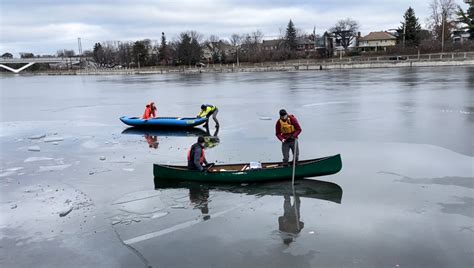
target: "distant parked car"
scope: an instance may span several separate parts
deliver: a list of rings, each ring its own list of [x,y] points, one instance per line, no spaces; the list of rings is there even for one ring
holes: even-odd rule
[[[390,59],[388,60],[404,60],[408,59],[404,56],[393,56],[388,58]]]
[[[196,62],[196,67],[206,67],[206,64],[205,64],[201,62],[197,63]]]

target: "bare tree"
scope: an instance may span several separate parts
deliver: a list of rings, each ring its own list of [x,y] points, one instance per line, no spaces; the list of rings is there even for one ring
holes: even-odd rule
[[[263,32],[259,31],[261,30],[256,30],[256,31],[251,33],[251,37],[253,41],[254,44],[257,44],[262,42],[264,36]]]
[[[238,34],[235,33],[231,35],[230,40],[231,45],[235,47],[239,46],[241,44],[242,36]]]
[[[240,47],[242,43],[243,36],[235,33],[233,33],[230,38],[230,42],[233,47],[234,47],[235,51],[235,60],[238,66],[240,65],[240,61],[239,57],[240,51]]]
[[[130,67],[130,65],[133,61],[133,57],[132,52],[133,43],[129,42],[123,42],[118,45],[118,62],[120,65]]]
[[[209,39],[207,40],[210,42],[214,42],[212,43],[219,42],[220,38],[218,36],[214,35],[210,35]]]
[[[196,31],[192,30],[185,33],[189,34],[188,35],[192,40],[196,40],[198,43],[202,43],[203,39],[203,35],[200,33]]]
[[[430,29],[437,40],[441,40],[443,42],[450,38],[452,30],[456,28],[455,15],[457,10],[457,6],[454,0],[431,0],[430,5],[430,10],[431,14],[428,20],[428,24]]]
[[[249,61],[256,62],[260,61],[260,56],[261,56],[259,52],[260,45],[262,42],[264,35],[260,30],[257,30],[249,34],[245,34],[242,39],[242,54],[245,55],[246,60]]]
[[[339,20],[333,28],[331,28],[331,31],[344,49],[346,49],[351,45],[355,38],[357,34],[357,32],[359,28],[359,24],[354,20],[350,18],[345,18],[347,19]]]

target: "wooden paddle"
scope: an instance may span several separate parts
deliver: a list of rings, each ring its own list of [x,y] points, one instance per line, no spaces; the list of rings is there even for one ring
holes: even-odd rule
[[[298,140],[299,139],[295,138],[295,149],[293,155],[293,162],[292,179],[292,185],[294,186],[295,175],[296,159],[297,152],[298,146]]]
[[[209,164],[204,168],[204,172],[208,172],[211,168],[215,166],[215,163],[211,163]]]

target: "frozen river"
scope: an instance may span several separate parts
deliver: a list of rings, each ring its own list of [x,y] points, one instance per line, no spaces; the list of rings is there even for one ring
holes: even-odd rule
[[[474,263],[474,67],[347,70],[310,72],[119,76],[34,76],[0,75],[0,267],[96,266],[119,267],[290,267],[472,267]],[[203,102],[218,105],[221,128],[206,153],[208,161],[222,163],[281,160],[280,144],[274,135],[279,109],[284,108],[299,119],[303,131],[300,137],[301,160],[341,153],[343,164],[342,171],[334,175],[307,179],[296,184],[294,195],[290,184],[216,186],[204,184],[155,185],[152,172],[152,163],[185,164],[187,150],[198,135],[213,136],[213,121],[209,135],[202,129],[191,132],[166,132],[146,133],[130,131],[118,120],[121,115],[141,115],[148,101],[157,103],[159,116],[195,116]]]

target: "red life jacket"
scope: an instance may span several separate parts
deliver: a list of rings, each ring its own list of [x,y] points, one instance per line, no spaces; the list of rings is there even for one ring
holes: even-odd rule
[[[153,102],[151,102],[146,105],[146,108],[142,117],[142,119],[148,119],[156,116],[156,110]]]
[[[205,155],[205,151],[202,147],[201,151],[200,164],[202,165],[204,163]],[[190,161],[191,161],[191,147],[188,151],[187,156],[187,160]]]

